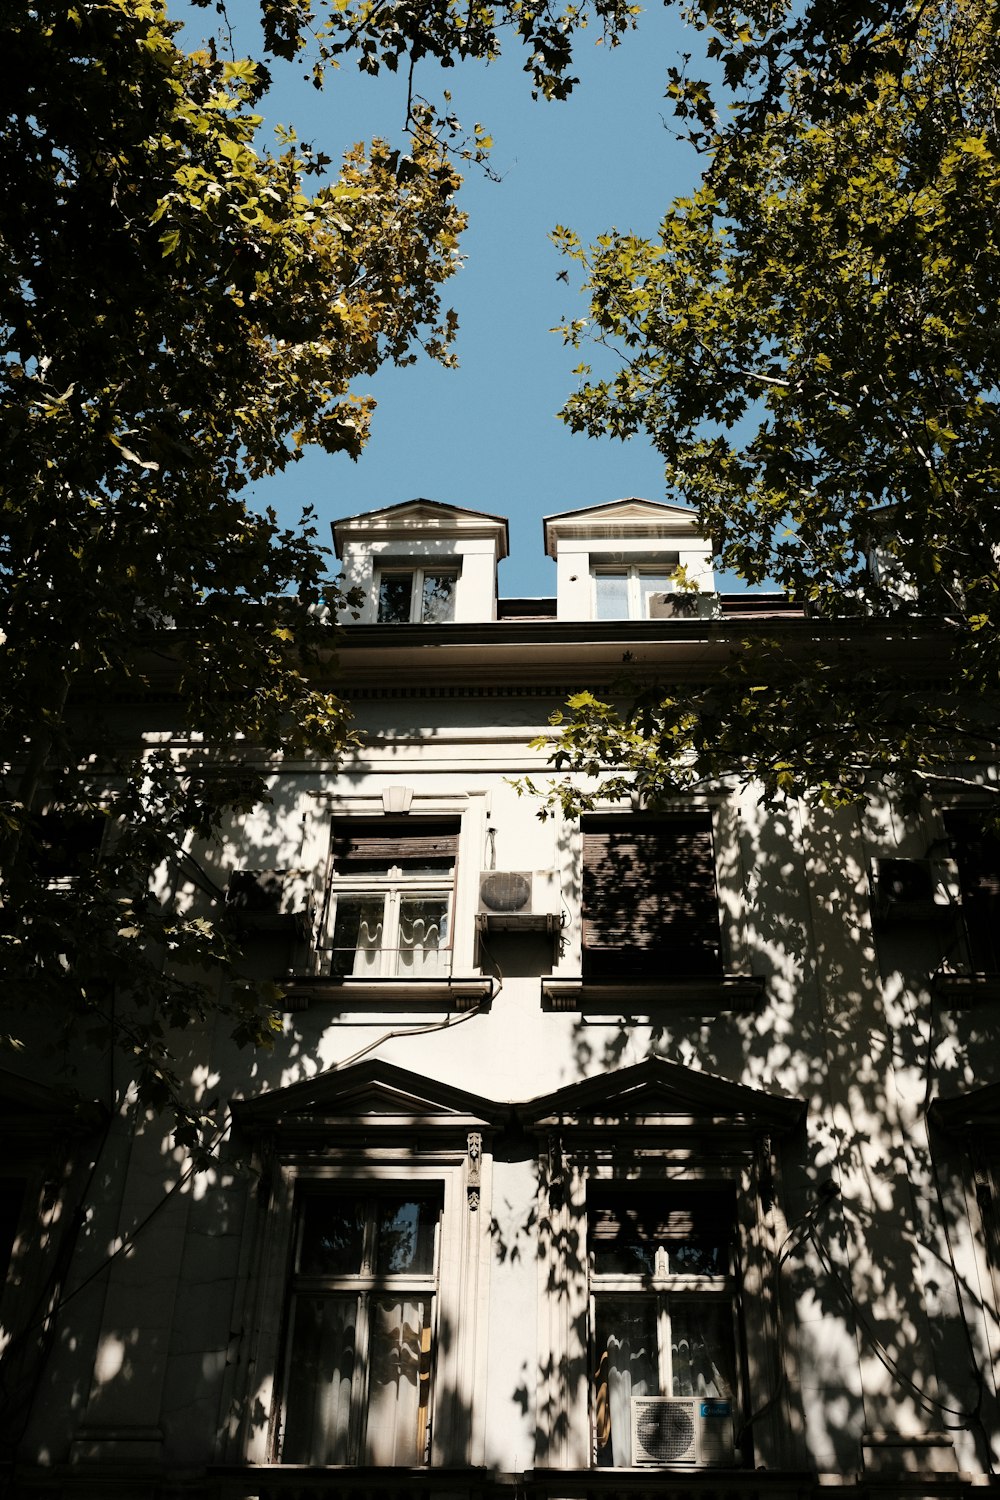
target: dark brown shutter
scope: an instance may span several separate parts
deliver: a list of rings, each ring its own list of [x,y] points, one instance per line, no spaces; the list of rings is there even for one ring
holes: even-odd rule
[[[422,821],[401,823],[385,822],[346,823],[334,826],[333,849],[336,868],[343,870],[359,865],[383,867],[409,862],[417,863],[457,858],[459,827],[457,819],[434,823]]]
[[[650,823],[584,825],[583,939],[586,971],[593,977],[641,976],[664,978],[712,974],[720,970],[719,913],[710,817],[691,815]]]
[[[962,899],[962,916],[969,952],[970,966],[977,972],[1000,972],[1000,836],[989,824],[987,811],[968,808],[951,810],[945,813],[946,831],[958,869]]]
[[[682,1186],[656,1190],[608,1186],[590,1192],[588,1203],[588,1246],[594,1254],[597,1269],[615,1269],[612,1257],[620,1257],[622,1269],[627,1269],[630,1249],[654,1250],[658,1245],[700,1247],[704,1252],[719,1251],[720,1271],[725,1269],[723,1252],[732,1240],[735,1221],[735,1206],[732,1189],[718,1187]]]

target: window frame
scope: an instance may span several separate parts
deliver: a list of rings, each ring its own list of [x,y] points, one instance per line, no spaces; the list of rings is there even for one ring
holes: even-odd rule
[[[592,619],[597,620],[622,620],[641,621],[653,618],[649,613],[648,602],[650,592],[677,593],[676,586],[670,586],[669,581],[678,572],[677,562],[666,564],[651,561],[647,563],[636,562],[626,563],[605,563],[595,562],[591,564],[591,589]],[[624,615],[600,613],[599,579],[612,577],[624,578],[627,610]],[[668,580],[668,588],[661,590],[643,590],[641,581],[645,578],[662,578]]]
[[[374,1058],[232,1102],[236,1138],[252,1150],[252,1173],[246,1173],[234,1328],[239,1329],[226,1368],[220,1408],[230,1413],[220,1451],[220,1461],[294,1479],[294,1467],[277,1463],[282,1374],[296,1230],[297,1194],[364,1185],[365,1191],[434,1192],[441,1202],[437,1321],[448,1336],[437,1341],[428,1469],[446,1466],[484,1466],[486,1459],[485,1389],[488,1375],[487,1311],[494,1246],[491,1235],[493,1134],[506,1120],[509,1108]]]
[[[591,1468],[591,1353],[589,1345],[589,1270],[585,1253],[588,1191],[592,1184],[654,1186],[709,1184],[733,1189],[736,1267],[741,1337],[737,1358],[740,1404],[734,1404],[737,1465],[791,1468],[804,1461],[793,1402],[796,1385],[794,1349],[779,1325],[778,1254],[789,1230],[782,1206],[778,1141],[802,1127],[806,1101],[729,1082],[653,1055],[640,1063],[570,1085],[533,1102],[521,1115],[536,1139],[538,1182],[538,1452],[552,1468]]]
[[[283,1457],[287,1434],[287,1415],[295,1341],[296,1311],[300,1302],[356,1296],[358,1308],[354,1331],[355,1339],[345,1465],[353,1467],[373,1463],[367,1432],[370,1407],[372,1309],[377,1298],[389,1294],[421,1294],[430,1302],[428,1387],[420,1450],[411,1467],[430,1466],[434,1402],[434,1376],[438,1343],[438,1323],[444,1184],[434,1183],[417,1187],[411,1179],[375,1182],[365,1176],[356,1181],[340,1180],[335,1186],[308,1178],[299,1181],[295,1204],[288,1276],[288,1305],[282,1337],[282,1367],[273,1451],[278,1464],[314,1463],[313,1459]],[[296,1264],[302,1244],[307,1205],[328,1197],[344,1197],[354,1193],[366,1207],[360,1270],[329,1275],[304,1273]],[[415,1198],[438,1199],[430,1273],[379,1272],[372,1253],[377,1245],[377,1204],[406,1195],[410,1191]]]
[[[461,839],[460,817],[413,818],[408,814],[403,821],[335,816],[331,822],[327,880],[318,947],[321,965],[330,981],[385,980],[408,982],[422,979],[446,982],[454,971],[454,940],[458,865]],[[405,901],[430,900],[443,906],[444,941],[430,951],[441,956],[441,964],[427,966],[427,973],[409,972],[400,960],[405,951],[417,952],[415,945],[401,944],[402,912]],[[351,951],[348,944],[335,945],[341,898],[361,900],[381,901],[380,942],[367,949],[359,940]],[[351,870],[350,855],[337,853],[338,838],[350,841],[352,837],[400,844],[399,857],[395,863],[388,853],[384,868]],[[420,837],[420,829],[431,830],[451,846],[445,853],[429,856],[441,862],[452,860],[448,870],[406,870],[405,842]],[[336,954],[352,952],[355,956],[350,968],[341,972],[336,968]],[[375,954],[374,962],[358,966],[359,956],[364,953]],[[367,860],[361,855],[358,863],[375,863],[376,855]],[[381,824],[379,835],[370,831]],[[339,870],[338,858],[347,866]]]
[[[732,1389],[726,1394],[701,1398],[731,1402],[733,1413],[746,1408],[744,1366],[745,1344],[742,1328],[739,1268],[736,1246],[737,1215],[734,1197],[729,1248],[729,1264],[725,1274],[694,1274],[669,1270],[669,1253],[661,1246],[656,1249],[653,1272],[598,1272],[595,1263],[595,1247],[592,1230],[593,1189],[612,1189],[623,1203],[630,1197],[650,1203],[669,1196],[672,1188],[685,1193],[694,1185],[707,1191],[732,1190],[733,1178],[705,1180],[697,1177],[676,1178],[669,1182],[599,1176],[588,1179],[586,1196],[587,1208],[588,1338],[591,1371],[590,1410],[591,1466],[624,1469],[638,1467],[633,1463],[600,1464],[597,1414],[598,1376],[601,1359],[596,1306],[601,1299],[626,1299],[653,1305],[656,1342],[656,1375],[658,1390],[646,1394],[675,1399],[699,1399],[686,1394],[675,1396],[673,1389],[672,1316],[671,1302],[675,1299],[687,1306],[711,1303],[729,1311],[730,1335],[726,1353],[731,1356]]]
[[[414,563],[379,563],[375,569],[373,584],[375,623],[383,625],[414,624],[437,624],[454,623],[456,617],[457,599],[461,568],[458,562],[439,563],[432,559]],[[397,620],[382,618],[382,593],[383,581],[392,577],[410,579],[411,587],[408,616],[407,620]],[[429,621],[425,619],[424,587],[427,577],[450,578],[452,585],[450,596],[451,602],[450,617],[446,620]]]
[[[540,981],[545,1008],[603,1013],[602,1006],[636,1015],[677,1003],[709,1004],[713,1010],[755,1010],[766,988],[765,977],[751,970],[747,936],[748,911],[744,859],[744,835],[738,802],[725,794],[678,802],[676,815],[696,814],[710,820],[721,961],[718,972],[687,978],[660,972],[649,978],[618,973],[598,978],[586,972],[584,961],[584,824],[639,825],[663,821],[662,815],[649,814],[622,801],[600,800],[561,843],[563,851],[559,878],[570,908],[570,920],[553,973]]]

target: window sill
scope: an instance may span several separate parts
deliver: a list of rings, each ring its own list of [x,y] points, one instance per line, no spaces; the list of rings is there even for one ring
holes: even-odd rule
[[[1000,972],[959,972],[939,971],[932,976],[931,984],[935,996],[947,1003],[956,1007],[971,1006],[1000,999]]]
[[[337,979],[324,976],[295,975],[285,982],[283,1008],[286,1012],[305,1011],[312,1003],[335,1002],[343,1009],[379,1009],[388,1004],[413,1008],[428,1007],[461,1011],[468,1011],[491,1000],[494,982],[488,977],[472,976],[464,978],[437,977],[422,979],[345,977]]]
[[[442,1467],[426,1465],[418,1468],[265,1464],[212,1466],[209,1471],[216,1483],[221,1500],[243,1500],[250,1493],[259,1500],[281,1499],[298,1500],[307,1495],[323,1500],[342,1500],[346,1496],[357,1496],[367,1500],[375,1493],[387,1500],[395,1500],[415,1494],[427,1494],[435,1500],[463,1500],[492,1494],[495,1477],[492,1471],[475,1467]]]
[[[637,1012],[663,1008],[721,1010],[750,1010],[756,1007],[764,993],[765,981],[762,976],[726,973],[712,976],[671,979],[638,979],[622,981],[592,980],[581,977],[548,977],[541,980],[543,1005],[552,1011]]]

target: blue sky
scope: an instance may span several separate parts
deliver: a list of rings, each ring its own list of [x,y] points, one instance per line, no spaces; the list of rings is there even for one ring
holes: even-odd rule
[[[459,314],[458,371],[444,371],[425,359],[402,371],[384,371],[367,387],[378,401],[369,447],[360,461],[312,453],[282,475],[254,487],[254,499],[275,507],[283,521],[293,521],[306,503],[315,505],[325,527],[332,518],[419,496],[506,515],[510,518],[511,558],[501,566],[502,595],[554,593],[555,567],[543,554],[541,519],[545,514],[631,495],[666,498],[660,461],[642,438],[623,443],[574,436],[554,415],[573,386],[572,368],[582,358],[548,330],[565,317],[585,316],[586,305],[573,284],[556,280],[564,264],[547,237],[556,223],[571,226],[588,242],[609,227],[652,235],[669,200],[694,188],[700,171],[693,151],[675,138],[665,96],[666,68],[684,49],[698,56],[700,38],[684,29],[675,8],[657,7],[642,15],[638,29],[616,49],[595,45],[597,32],[584,33],[574,69],[581,82],[567,102],[534,102],[517,45],[497,63],[441,71],[428,64],[417,70],[416,88],[431,99],[448,87],[462,123],[483,122],[495,140],[491,163],[502,179],[496,184],[468,165],[460,202],[471,218],[463,243],[465,266],[443,291]],[[346,64],[321,94],[302,81],[303,66],[280,65],[265,107],[271,121],[294,124],[300,135],[336,157],[355,141],[379,134],[402,144],[406,85],[403,76],[361,77]],[[255,0],[240,0],[230,13],[251,23]],[[237,46],[253,52],[257,36],[237,31]]]

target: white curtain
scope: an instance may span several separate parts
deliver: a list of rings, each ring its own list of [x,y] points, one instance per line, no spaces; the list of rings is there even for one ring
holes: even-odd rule
[[[732,1392],[732,1339],[727,1334],[727,1323],[731,1324],[731,1313],[728,1306],[672,1300],[670,1310],[672,1357],[672,1395],[679,1397],[689,1396],[728,1399]]]
[[[446,972],[447,919],[448,907],[444,900],[402,899],[400,911],[399,948],[399,971],[414,977],[432,977]]]
[[[619,1299],[601,1298],[598,1305],[599,1363],[595,1378],[597,1411],[598,1461],[618,1467],[631,1465],[631,1397],[658,1393],[655,1311],[651,1303],[637,1299]]]
[[[369,1464],[384,1466],[398,1465],[415,1466],[423,1461],[429,1375],[430,1303],[424,1298],[373,1298],[370,1309],[370,1351],[366,1459]]]
[[[349,1462],[349,1430],[356,1341],[357,1296],[348,1296],[296,1300],[281,1455],[285,1463],[340,1464]]]

